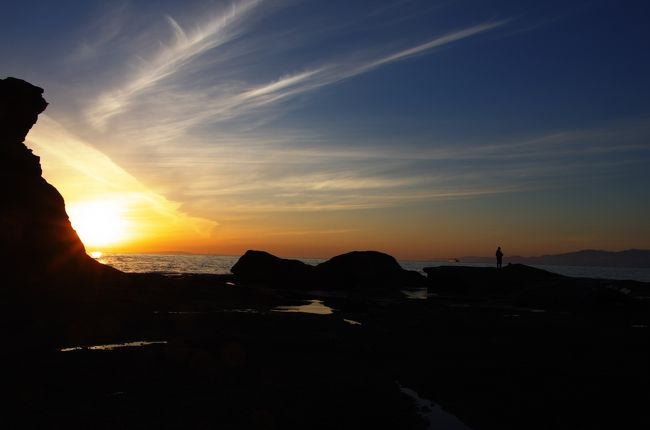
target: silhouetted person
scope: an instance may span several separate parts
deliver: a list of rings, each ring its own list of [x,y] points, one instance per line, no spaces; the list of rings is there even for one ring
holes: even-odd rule
[[[503,253],[501,250],[500,246],[499,246],[496,251],[496,254],[497,268],[501,268],[502,267],[502,263]]]

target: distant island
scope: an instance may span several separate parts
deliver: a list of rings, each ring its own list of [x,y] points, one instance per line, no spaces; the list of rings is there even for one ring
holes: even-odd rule
[[[518,263],[530,265],[584,266],[595,267],[618,267],[641,268],[650,268],[650,250],[629,249],[624,251],[584,250],[560,254],[554,254],[530,257],[516,256],[510,256],[506,255],[504,259],[506,263]],[[467,263],[494,263],[494,257],[467,256],[459,258],[460,262]]]

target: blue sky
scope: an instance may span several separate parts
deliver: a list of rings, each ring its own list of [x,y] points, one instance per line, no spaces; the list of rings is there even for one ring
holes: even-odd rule
[[[650,7],[644,2],[586,1],[264,1],[108,1],[10,2],[0,18],[0,68],[2,75],[20,77],[45,88],[50,122],[106,157],[157,195],[177,204],[176,211],[209,222],[204,251],[237,253],[248,247],[265,248],[284,254],[321,255],[353,248],[377,248],[407,257],[489,254],[498,242],[512,253],[535,254],[585,248],[650,248],[650,172],[650,28],[646,22]],[[51,180],[69,201],[76,199],[68,184],[53,173]],[[44,155],[45,171],[63,171]]]

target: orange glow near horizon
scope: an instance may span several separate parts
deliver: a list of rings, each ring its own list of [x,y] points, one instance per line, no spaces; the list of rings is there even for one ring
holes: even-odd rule
[[[73,227],[89,251],[124,252],[161,251],[166,249],[183,250],[183,244],[192,244],[207,249],[214,240],[212,233],[217,223],[207,219],[191,216],[179,210],[179,204],[171,201],[142,183],[115,163],[105,155],[70,132],[46,115],[41,115],[38,122],[30,132],[27,143],[41,159],[44,178],[59,190],[65,200],[67,212]]]
[[[41,115],[37,124],[30,132],[27,143],[41,159],[44,178],[59,190],[64,197],[71,222],[89,252],[139,253],[144,252],[187,252],[204,254],[241,255],[248,249],[261,249],[283,257],[303,257],[326,258],[354,250],[378,250],[402,259],[444,259],[476,255],[481,256],[492,255],[498,245],[502,246],[506,256],[551,254],[589,248],[620,250],[631,247],[624,230],[625,226],[620,224],[621,234],[602,235],[597,222],[585,228],[582,218],[564,216],[560,213],[522,216],[521,208],[514,206],[503,196],[491,196],[496,212],[484,212],[480,201],[460,200],[439,201],[429,210],[416,210],[412,207],[322,211],[318,210],[272,210],[242,207],[217,195],[208,213],[218,214],[218,220],[200,217],[183,211],[180,203],[170,200],[152,184],[145,184],[105,155],[46,115]],[[550,230],[547,222],[562,218],[563,223],[553,222]]]

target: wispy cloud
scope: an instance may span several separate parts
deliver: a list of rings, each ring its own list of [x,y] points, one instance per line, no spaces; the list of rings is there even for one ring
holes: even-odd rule
[[[298,85],[306,81],[310,78],[318,74],[321,70],[314,70],[298,74],[285,76],[282,77],[276,81],[269,84],[257,87],[242,94],[241,98],[245,100],[257,98],[280,93]]]
[[[99,17],[93,20],[88,26],[93,31],[87,31],[79,35],[81,41],[77,47],[64,57],[64,62],[78,66],[80,64],[94,60],[101,55],[105,55],[111,45],[116,43],[116,42],[124,32],[126,23],[128,20],[128,3],[122,0],[117,0],[111,4],[110,8],[102,11]]]
[[[426,53],[431,50],[454,42],[462,40],[496,28],[505,24],[510,20],[500,20],[502,21],[488,22],[449,33],[419,45],[396,52],[374,61],[362,67],[360,71],[363,71],[386,64],[401,60]]]
[[[109,119],[127,109],[131,101],[143,91],[154,86],[164,79],[173,75],[189,62],[208,51],[231,40],[237,33],[237,25],[253,8],[259,4],[261,0],[246,0],[234,4],[225,12],[211,19],[188,32],[183,29],[172,17],[166,17],[173,31],[174,39],[170,44],[161,46],[157,54],[151,60],[144,60],[142,67],[121,86],[102,95],[96,105],[92,107],[88,114],[88,118],[97,126],[104,126]]]
[[[228,144],[229,138],[215,141],[213,146],[196,149],[196,153],[174,153],[174,171],[182,172],[181,164],[193,166],[172,183],[168,182],[166,192],[185,203],[192,212],[205,213],[215,206],[233,211],[315,211],[388,207],[421,201],[460,198],[568,186],[589,177],[610,175],[625,165],[632,169],[650,160],[650,147],[644,138],[648,133],[647,127],[622,125],[609,128],[553,133],[542,136],[484,144],[459,145],[453,142],[437,142],[434,149],[408,144],[377,146],[338,147],[332,148],[302,135],[298,142],[260,135],[240,136],[241,140]]]
[[[169,42],[162,44],[151,58],[142,52],[142,65],[114,87],[103,91],[86,110],[97,136],[96,144],[161,194],[181,203],[184,211],[215,219],[227,212],[312,211],[378,208],[429,200],[462,198],[550,187],[589,171],[602,161],[587,158],[594,153],[623,154],[639,148],[640,143],[634,139],[612,146],[608,140],[622,129],[563,131],[536,137],[485,142],[460,142],[433,141],[426,144],[384,142],[380,135],[348,145],[333,145],[326,131],[310,132],[265,127],[285,110],[301,106],[299,97],[368,73],[504,27],[510,20],[489,21],[445,32],[419,43],[393,48],[401,41],[392,41],[390,49],[381,45],[351,48],[305,64],[278,67],[264,55],[278,41],[257,36],[253,41],[246,38],[255,30],[252,22],[257,13],[264,13],[262,1],[240,1],[231,8],[191,28],[168,16],[167,34],[158,37]]]
[[[376,68],[426,53],[436,48],[471,37],[504,25],[507,20],[486,23],[450,32],[421,44],[393,52],[372,55],[368,52],[354,52],[347,57],[355,59],[343,61],[333,58],[328,61],[302,71],[285,74],[269,82],[257,84],[249,84],[242,80],[212,83],[199,88],[181,76],[185,66],[192,62],[195,67],[207,73],[215,68],[215,60],[219,64],[219,52],[214,52],[209,61],[203,61],[200,57],[208,51],[232,41],[245,27],[245,21],[260,1],[239,2],[228,11],[189,31],[185,30],[171,17],[167,18],[174,36],[172,43],[162,46],[153,59],[143,61],[142,67],[116,88],[103,92],[87,110],[86,115],[94,126],[102,128],[114,117],[128,113],[131,118],[133,111],[148,112],[141,108],[149,102],[156,103],[156,114],[161,115],[160,106],[174,106],[167,117],[164,111],[159,121],[148,121],[146,117],[138,119],[142,123],[165,123],[165,128],[158,128],[157,139],[175,138],[197,124],[228,121],[255,113],[259,114],[262,108],[268,116],[278,109],[278,104],[285,102],[296,96],[366,73]],[[379,51],[376,46],[370,51]],[[140,126],[132,125],[139,130]]]
[[[356,53],[355,58],[365,58],[365,60],[352,62],[332,62],[321,65],[318,69],[291,75],[287,75],[274,82],[256,87],[246,92],[233,100],[234,104],[244,105],[242,102],[273,94],[273,98],[264,102],[280,101],[285,98],[309,91],[366,73],[375,68],[410,58],[418,55],[422,55],[436,48],[480,34],[506,24],[508,20],[490,22],[451,32],[435,38],[424,43],[379,57],[370,57],[365,53]]]

